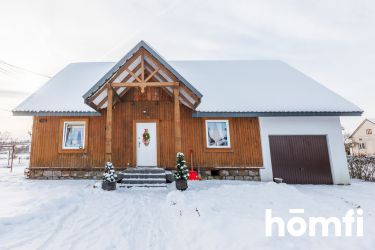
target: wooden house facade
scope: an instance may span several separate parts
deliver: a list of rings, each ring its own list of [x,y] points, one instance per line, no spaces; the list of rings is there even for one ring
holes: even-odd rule
[[[198,109],[205,97],[183,76],[148,45],[142,41],[115,64],[102,65],[91,63],[89,71],[85,65],[76,64],[71,65],[58,74],[45,86],[14,110],[14,115],[33,115],[33,121],[31,155],[28,171],[29,178],[89,178],[101,176],[105,162],[111,161],[118,170],[141,166],[156,166],[167,169],[174,169],[176,153],[181,152],[186,154],[187,165],[200,170],[202,175],[208,178],[257,180],[269,180],[273,179],[272,170],[282,176],[285,168],[285,178],[297,183],[334,183],[347,182],[347,177],[342,165],[342,158],[334,159],[333,154],[341,150],[340,146],[327,143],[328,137],[335,142],[340,139],[335,130],[339,123],[338,117],[342,115],[359,115],[362,111],[354,105],[335,110],[302,110],[297,112],[289,110],[240,110],[244,102],[238,101],[238,107],[231,107],[231,103],[236,103],[236,95],[225,101],[218,95],[218,103],[228,103],[228,111],[207,110],[203,111]],[[307,177],[297,170],[303,166],[293,166],[293,159],[305,153],[295,153],[299,150],[313,153],[318,156],[315,162],[318,166],[323,158],[329,161],[321,169],[307,164],[308,154],[297,161],[312,169]],[[295,126],[305,126],[306,119],[310,119],[311,126],[321,128],[321,132],[297,131],[299,138],[278,138],[277,144],[271,136],[278,135],[289,136],[294,133],[287,130]],[[298,120],[283,131],[271,132],[275,123],[283,124],[286,120]],[[215,96],[215,83],[209,83],[203,71],[202,84],[210,85],[213,91],[205,94]],[[317,142],[314,136],[323,135],[323,142]],[[225,99],[230,95],[218,85]],[[227,82],[228,89],[237,82]],[[334,126],[333,131],[325,131],[328,126]],[[293,145],[300,145],[303,149],[293,149]],[[75,90],[82,97],[76,99]],[[296,179],[294,176],[297,171],[301,175]],[[242,91],[240,87],[238,95],[243,95]],[[47,100],[39,101],[45,95]],[[334,167],[341,171],[333,171]]]

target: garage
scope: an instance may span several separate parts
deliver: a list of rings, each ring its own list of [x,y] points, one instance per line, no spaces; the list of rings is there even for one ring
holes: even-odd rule
[[[287,184],[333,184],[332,176],[326,136],[324,135],[270,135],[269,139],[273,177],[282,178]]]

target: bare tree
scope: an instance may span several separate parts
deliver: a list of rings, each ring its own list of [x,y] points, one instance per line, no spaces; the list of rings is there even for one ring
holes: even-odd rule
[[[6,131],[5,132],[1,132],[0,130],[0,144],[10,143],[9,142],[11,141],[11,137],[10,133]]]
[[[351,149],[353,148],[354,144],[354,143],[350,137],[350,133],[344,131],[343,135],[344,137],[344,143],[346,154],[349,155],[351,154]]]

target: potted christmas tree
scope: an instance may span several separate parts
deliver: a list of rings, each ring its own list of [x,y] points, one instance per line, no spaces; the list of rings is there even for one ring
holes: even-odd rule
[[[113,165],[111,162],[107,162],[105,165],[105,172],[103,175],[102,189],[105,190],[109,191],[117,189],[116,188],[116,182],[117,176],[114,169]]]
[[[177,189],[183,191],[187,189],[188,187],[187,181],[189,176],[189,172],[187,166],[186,167],[186,162],[184,158],[184,154],[180,152],[177,153],[176,166],[176,174],[175,172],[176,187]]]

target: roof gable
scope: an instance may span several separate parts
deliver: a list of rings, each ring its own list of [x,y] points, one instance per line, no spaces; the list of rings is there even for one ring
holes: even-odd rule
[[[363,126],[365,124],[368,122],[374,124],[375,126],[375,119],[367,118],[363,120],[353,132],[349,137],[350,138],[354,137],[357,133]]]
[[[85,103],[97,110],[99,110],[107,107],[107,82],[111,85],[119,101],[129,88],[142,84],[142,92],[145,84],[158,84],[163,83],[164,85],[162,88],[169,94],[173,94],[173,88],[165,85],[171,84],[179,84],[180,94],[180,101],[188,107],[193,109],[198,105],[199,105],[202,94],[195,88],[183,77],[153,49],[149,45],[143,41],[141,41],[118,62],[92,87],[83,96]],[[154,82],[149,83],[153,78]]]

